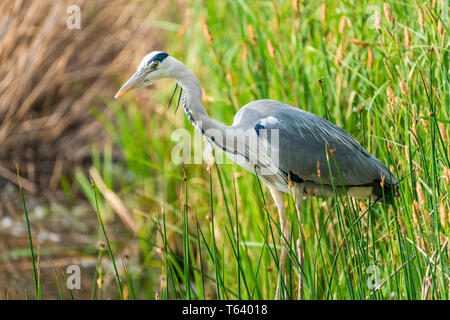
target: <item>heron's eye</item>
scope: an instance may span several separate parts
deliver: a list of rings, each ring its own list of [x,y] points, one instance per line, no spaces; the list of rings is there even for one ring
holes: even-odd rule
[[[157,62],[153,62],[150,66],[146,68],[147,73],[148,72],[156,70],[159,66],[159,62],[155,61]]]
[[[159,62],[155,62],[151,65],[151,69],[154,70],[158,68],[159,66]]]

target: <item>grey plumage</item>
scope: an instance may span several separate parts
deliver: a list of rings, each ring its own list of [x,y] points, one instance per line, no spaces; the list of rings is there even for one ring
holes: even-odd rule
[[[159,79],[166,78],[174,79],[184,92],[181,102],[183,108],[190,122],[211,144],[224,152],[237,163],[249,171],[258,174],[263,182],[268,186],[278,210],[283,243],[290,238],[285,219],[284,193],[290,193],[294,200],[300,229],[297,244],[297,258],[300,267],[303,271],[302,247],[300,238],[305,238],[302,223],[302,202],[304,194],[333,196],[336,191],[341,194],[345,191],[350,197],[369,198],[388,203],[392,202],[394,196],[398,194],[398,180],[380,161],[370,154],[343,130],[330,122],[315,115],[274,100],[258,100],[250,103],[241,108],[236,115],[232,126],[226,126],[210,118],[202,105],[202,89],[194,74],[181,62],[163,52],[152,52],[143,58],[135,74],[124,84],[115,97],[119,97],[129,90],[146,86]],[[283,274],[287,250],[283,244],[280,260],[280,269]],[[303,281],[301,272],[299,272],[298,299],[302,297]],[[280,280],[284,277],[279,277],[276,292],[276,298],[280,298],[281,290]]]
[[[231,157],[240,165],[252,172],[261,172],[261,178],[271,187],[284,192],[289,192],[288,187],[289,180],[304,184],[306,192],[315,195],[329,194],[333,183],[343,192],[343,186],[348,187],[352,196],[368,198],[372,195],[379,197],[383,194],[381,187],[385,187],[388,203],[393,193],[391,189],[397,186],[398,180],[383,163],[370,154],[354,139],[346,132],[332,123],[320,117],[305,111],[274,100],[259,100],[251,102],[240,109],[236,115],[232,126],[222,125],[209,117],[202,105],[202,89],[197,79],[186,66],[174,58],[163,52],[152,52],[144,57],[139,66],[137,71],[117,93],[116,98],[129,90],[142,87],[162,78],[170,78],[175,79],[184,92],[181,103],[188,118],[193,125],[208,141]],[[275,130],[278,134],[278,142],[276,146],[271,139],[271,133]],[[280,156],[275,163],[268,153],[276,153]],[[260,143],[264,145],[269,152],[259,152]]]
[[[279,168],[294,181],[330,185],[333,179],[335,186],[360,187],[371,187],[375,186],[374,190],[380,189],[374,185],[380,184],[382,180],[387,188],[398,184],[398,180],[383,163],[369,153],[354,139],[346,132],[332,123],[320,117],[305,111],[274,100],[257,100],[246,105],[240,109],[236,116],[232,127],[245,130],[254,129],[279,130]],[[276,120],[263,123],[269,117]],[[380,196],[379,192],[375,192],[375,196]],[[327,162],[327,150],[329,157]]]

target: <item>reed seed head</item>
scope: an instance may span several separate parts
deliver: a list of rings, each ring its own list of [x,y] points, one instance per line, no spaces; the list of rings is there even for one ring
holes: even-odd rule
[[[409,97],[410,91],[405,80],[402,80],[400,83],[400,88],[403,95],[407,97],[408,95]]]
[[[294,12],[298,12],[299,10],[299,0],[292,0],[292,8]]]
[[[424,18],[422,10],[418,9],[417,12],[418,10],[418,20],[420,27],[423,32],[424,28]]]
[[[371,47],[369,47],[368,50],[368,59],[367,63],[370,69],[372,68],[374,60],[374,57],[373,52]]]
[[[368,46],[368,43],[359,39],[351,39],[350,41],[352,44],[360,46],[364,48]]]
[[[273,44],[269,38],[268,38],[266,42],[267,42],[267,46],[269,54],[272,59],[275,58],[275,49],[273,45]]]
[[[257,44],[257,40],[253,29],[252,25],[248,24],[250,25],[247,25],[247,30],[250,41],[252,45],[256,45]]]
[[[404,44],[406,48],[409,48],[410,46],[410,40],[411,42],[410,34],[409,30],[407,26],[404,26]]]
[[[213,38],[209,29],[207,22],[206,17],[202,17],[201,20],[202,27],[203,33],[205,37],[210,44],[213,43]]]
[[[377,31],[378,29],[378,32],[381,28],[381,18],[379,10],[376,10],[375,13],[375,27]]]
[[[246,42],[244,42],[243,45],[241,56],[242,60],[247,60],[248,58],[248,47]]]
[[[343,52],[344,50],[343,43],[341,42],[338,47],[336,52],[334,61],[336,65],[340,65],[341,62],[343,58]]]
[[[321,5],[321,15],[322,25],[325,29],[326,26],[327,16],[327,6],[325,2],[324,1]]]
[[[440,19],[438,22],[438,31],[441,36],[443,36],[445,31],[444,27]]]
[[[389,102],[391,105],[395,105],[395,95],[393,89],[389,86],[388,85],[386,92]]]
[[[339,30],[340,34],[344,35],[345,30],[347,23],[347,18],[344,14],[341,18],[339,26]]]
[[[394,20],[390,10],[389,6],[385,1],[383,4],[384,13],[387,20],[392,23],[393,21]]]
[[[233,86],[234,82],[233,83],[233,78],[231,73],[228,69],[226,72],[226,78],[230,85]]]

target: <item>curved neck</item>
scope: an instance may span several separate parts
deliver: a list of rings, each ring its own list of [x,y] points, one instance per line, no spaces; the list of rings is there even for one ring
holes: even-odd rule
[[[202,102],[202,89],[196,77],[184,64],[173,58],[174,60],[173,66],[168,73],[169,77],[177,81],[184,91],[182,99],[182,106],[188,118],[193,125],[207,141],[227,154],[232,156],[235,162],[245,167],[250,163],[255,163],[251,161],[248,154],[252,152],[246,144],[247,139],[240,140],[240,144],[236,139],[244,132],[237,130],[228,130],[231,129],[237,129],[232,126],[228,127],[210,118],[204,108]],[[252,166],[250,166],[248,170],[252,170]]]
[[[184,92],[182,99],[182,106],[189,120],[193,125],[201,134],[205,135],[205,131],[212,129],[220,130],[221,132],[225,132],[225,126],[211,119],[204,108],[202,102],[202,89],[200,83],[192,72],[182,63],[175,59],[176,62],[172,77],[182,88]]]

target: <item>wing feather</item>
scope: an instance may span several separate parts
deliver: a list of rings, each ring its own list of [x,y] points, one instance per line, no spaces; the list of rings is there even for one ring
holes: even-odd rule
[[[257,100],[243,107],[236,116],[234,127],[252,127],[258,133],[265,128],[268,132],[265,137],[258,135],[262,139],[267,139],[272,148],[278,148],[279,160],[278,166],[283,172],[294,174],[303,180],[318,183],[331,184],[333,179],[336,185],[358,186],[371,184],[375,181],[384,178],[386,183],[395,185],[399,180],[376,158],[367,152],[357,141],[346,132],[329,121],[310,113],[274,100]],[[270,139],[272,130],[278,130],[278,144]]]

